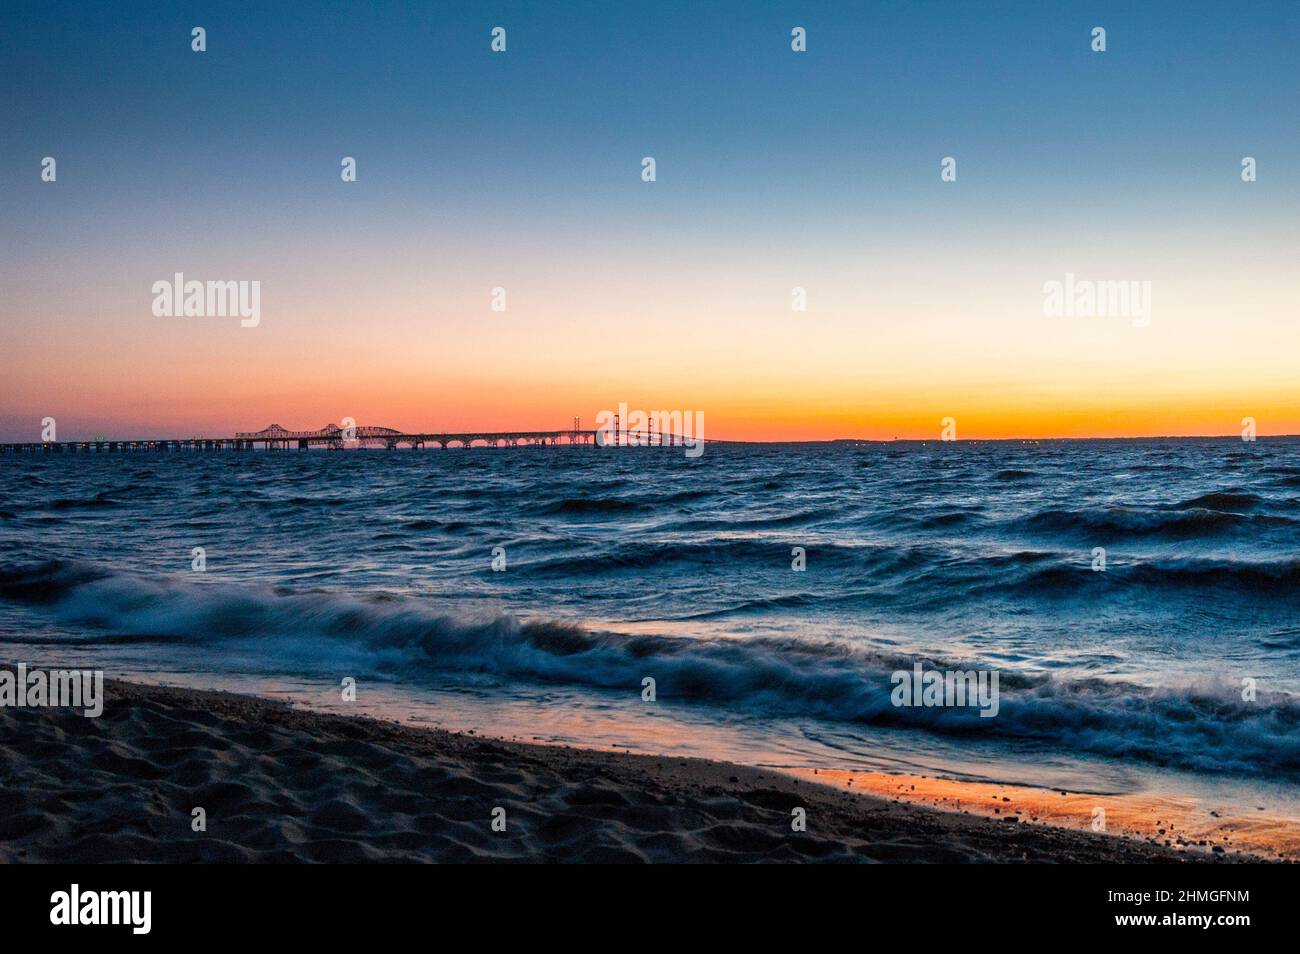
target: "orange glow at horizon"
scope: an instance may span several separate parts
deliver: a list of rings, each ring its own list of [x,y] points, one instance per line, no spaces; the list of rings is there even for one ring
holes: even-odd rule
[[[269,425],[311,429],[344,419],[418,432],[567,429],[576,415],[590,428],[601,409],[704,411],[706,439],[749,441],[939,439],[943,418],[956,418],[958,439],[1241,435],[1243,418],[1254,418],[1259,437],[1300,433],[1300,326],[1290,317],[1292,290],[1284,272],[1245,265],[1215,273],[1209,252],[1154,269],[1154,320],[1140,329],[1128,320],[1044,317],[1041,282],[1058,271],[1051,263],[1026,264],[1034,249],[1008,244],[986,269],[931,271],[902,253],[887,282],[845,257],[842,275],[823,265],[805,313],[790,310],[789,279],[763,280],[778,265],[763,261],[734,265],[735,272],[674,257],[601,272],[552,252],[516,276],[507,313],[488,309],[489,274],[460,277],[448,266],[434,278],[413,281],[406,262],[356,264],[344,254],[304,245],[282,274],[268,267],[261,325],[242,329],[236,319],[154,318],[144,279],[106,301],[94,289],[110,284],[111,262],[51,300],[16,300],[18,319],[0,328],[6,383],[0,428],[7,440],[38,439],[41,418],[53,416],[64,438],[223,435]],[[1095,274],[1126,274],[1120,265],[1098,265]]]
[[[1300,434],[1300,406],[1288,386],[1240,388],[1209,396],[1173,390],[1154,395],[1143,389],[1114,387],[1090,393],[1045,384],[1000,388],[986,381],[981,385],[823,381],[812,387],[784,381],[779,389],[667,380],[654,386],[622,388],[616,379],[573,381],[560,374],[516,382],[441,367],[431,374],[392,371],[377,385],[355,367],[321,368],[278,378],[271,367],[249,376],[262,384],[235,389],[219,368],[175,368],[168,381],[140,375],[110,382],[79,374],[54,397],[8,406],[2,423],[10,433],[24,425],[34,434],[46,414],[59,420],[60,434],[69,439],[96,436],[223,436],[276,423],[291,429],[314,429],[349,416],[361,424],[381,425],[412,432],[450,432],[499,429],[566,430],[578,416],[584,428],[595,428],[597,413],[625,402],[631,409],[705,412],[705,439],[751,441],[939,439],[944,418],[955,418],[958,440],[1240,435],[1243,418],[1254,418],[1259,437]]]

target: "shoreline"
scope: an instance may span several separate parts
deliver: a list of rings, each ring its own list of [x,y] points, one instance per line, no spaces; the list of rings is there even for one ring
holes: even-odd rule
[[[637,755],[496,739],[294,707],[284,702],[220,691],[151,686],[106,678],[104,714],[92,720],[71,709],[0,709],[0,860],[12,862],[353,862],[364,861],[727,862],[780,861],[1155,863],[1263,861],[1240,850],[1167,845],[1120,834],[1101,834],[1022,818],[1028,809],[996,818],[964,807],[941,811],[956,781],[911,799],[887,790],[911,782],[901,776],[881,776],[874,787],[862,772],[857,793],[839,779],[674,756]],[[192,831],[196,808],[203,808],[207,831]],[[796,808],[805,812],[806,831],[791,830]],[[493,830],[493,818],[504,809],[505,831]]]

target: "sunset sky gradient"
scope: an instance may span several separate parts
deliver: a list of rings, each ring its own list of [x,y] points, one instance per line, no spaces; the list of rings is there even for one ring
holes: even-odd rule
[[[168,5],[8,4],[0,15],[0,113],[0,440],[38,440],[43,416],[57,418],[60,438],[219,435],[266,426],[315,427],[344,418],[412,430],[553,429],[617,406],[705,411],[708,437],[752,440],[938,437],[942,417],[956,417],[960,438],[1235,434],[1250,415],[1263,435],[1300,432],[1300,125],[1300,7],[1297,3],[926,3],[859,4],[491,4]],[[241,329],[237,318],[153,318],[151,284],[180,270],[189,278],[261,281],[261,326]],[[1069,272],[1085,279],[1150,280],[1155,304],[1149,328],[1121,318],[1044,318],[1042,285]],[[790,52],[790,27],[808,28],[808,53]],[[490,53],[489,30],[507,28],[508,53]],[[358,182],[340,182],[341,157],[357,157]],[[193,25],[207,28],[208,53],[190,52]],[[958,181],[940,182],[940,159],[957,157]],[[1257,158],[1259,181],[1240,181],[1241,157]],[[507,288],[508,312],[489,310],[492,286]],[[58,182],[40,182],[42,157],[58,159]],[[808,312],[791,312],[791,287],[807,288]],[[655,156],[659,181],[641,182],[640,159]],[[1092,53],[1089,31],[1105,26],[1109,51]]]

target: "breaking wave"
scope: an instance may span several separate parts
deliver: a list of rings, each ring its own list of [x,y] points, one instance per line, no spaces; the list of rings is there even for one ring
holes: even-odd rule
[[[1229,685],[1157,690],[1124,682],[1001,672],[999,710],[995,718],[981,718],[976,708],[899,708],[890,703],[891,673],[916,664],[943,669],[979,668],[975,663],[891,654],[836,641],[795,638],[700,638],[603,632],[560,620],[521,620],[505,614],[473,619],[441,613],[416,596],[350,597],[338,593],[266,590],[133,577],[88,564],[49,560],[38,564],[0,567],[0,598],[41,606],[77,627],[89,643],[127,637],[211,648],[233,648],[287,670],[331,675],[345,665],[415,680],[479,674],[514,683],[555,683],[619,692],[639,692],[642,677],[654,676],[660,699],[723,706],[755,717],[804,717],[914,729],[951,736],[1003,738],[1205,772],[1300,778],[1300,705],[1282,693],[1245,704]],[[1300,571],[1294,566],[1282,572],[1294,583]]]

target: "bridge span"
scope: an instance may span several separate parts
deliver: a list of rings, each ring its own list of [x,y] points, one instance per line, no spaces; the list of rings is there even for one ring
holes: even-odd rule
[[[393,450],[403,446],[415,449],[436,446],[440,448],[481,446],[500,447],[601,446],[600,431],[575,428],[550,431],[480,431],[464,433],[435,432],[411,433],[380,426],[360,426],[345,428],[332,424],[314,431],[292,431],[275,424],[254,432],[236,432],[233,436],[115,440],[99,438],[77,440],[0,443],[0,453],[66,453],[146,451],[227,450],[251,450],[259,446],[268,450],[308,449],[315,446],[336,450],[360,446],[384,447]],[[652,431],[628,434],[631,446],[671,446],[674,437]]]

